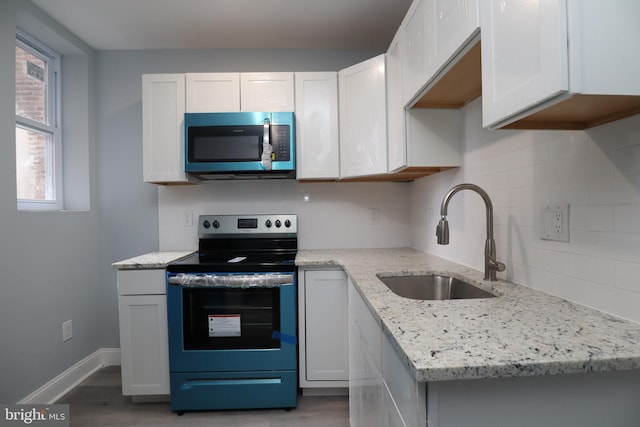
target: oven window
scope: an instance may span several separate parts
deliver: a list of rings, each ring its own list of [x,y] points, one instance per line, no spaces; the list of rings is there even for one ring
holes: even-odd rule
[[[246,289],[234,288],[183,288],[183,320],[184,350],[260,349],[280,348],[280,341],[272,338],[274,331],[280,331],[280,288],[250,288]]]

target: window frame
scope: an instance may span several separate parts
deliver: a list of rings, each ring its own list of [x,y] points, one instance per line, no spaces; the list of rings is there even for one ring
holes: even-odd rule
[[[46,124],[16,114],[16,131],[20,128],[39,133],[50,135],[51,139],[46,154],[48,188],[51,190],[46,200],[30,199],[23,199],[17,198],[17,210],[22,211],[54,211],[63,209],[63,166],[62,161],[63,157],[61,127],[62,129],[61,70],[62,55],[47,46],[41,41],[22,30],[16,29],[16,46],[43,60],[47,65],[47,72],[45,88],[46,118]]]

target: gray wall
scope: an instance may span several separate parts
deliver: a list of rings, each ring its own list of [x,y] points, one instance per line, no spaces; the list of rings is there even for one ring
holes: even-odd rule
[[[8,403],[18,401],[103,345],[105,333],[101,319],[103,305],[100,297],[98,215],[95,203],[86,198],[84,210],[61,212],[18,212],[16,206],[15,141],[15,83],[14,79],[16,23],[28,30],[44,29],[43,23],[65,35],[72,43],[65,45],[52,38],[50,43],[66,52],[85,56],[84,69],[91,67],[92,55],[85,45],[33,9],[24,1],[3,0],[0,4],[0,184],[0,296],[0,402]],[[83,162],[89,166],[86,170],[95,169],[95,144],[90,127],[91,120],[84,119],[87,123],[80,127],[83,138]],[[73,94],[77,101],[83,98],[84,112],[68,109],[68,117],[90,117],[94,116],[90,83],[79,93]],[[62,343],[62,322],[73,319],[73,339]],[[83,175],[86,183],[80,193],[88,189],[95,191],[95,171]]]

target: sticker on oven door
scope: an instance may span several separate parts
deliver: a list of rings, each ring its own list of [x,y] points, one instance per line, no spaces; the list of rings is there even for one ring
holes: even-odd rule
[[[220,315],[208,315],[209,333],[209,337],[232,337],[241,336],[241,329],[240,314],[224,314]]]

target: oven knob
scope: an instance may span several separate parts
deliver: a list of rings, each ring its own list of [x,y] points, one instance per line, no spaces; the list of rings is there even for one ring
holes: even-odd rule
[[[287,219],[286,221],[285,219],[285,224],[284,222],[286,228],[289,228],[291,225],[291,221]]]
[[[214,220],[213,225],[214,228],[217,229],[220,227],[220,224],[218,220]]]
[[[275,226],[278,228],[280,228],[282,224],[280,220],[276,220],[275,222]]]
[[[209,221],[207,220],[205,220],[202,225],[203,225],[204,228],[208,229],[211,225]]]
[[[265,223],[265,225],[267,228],[271,228],[272,224],[271,220],[267,219]]]

